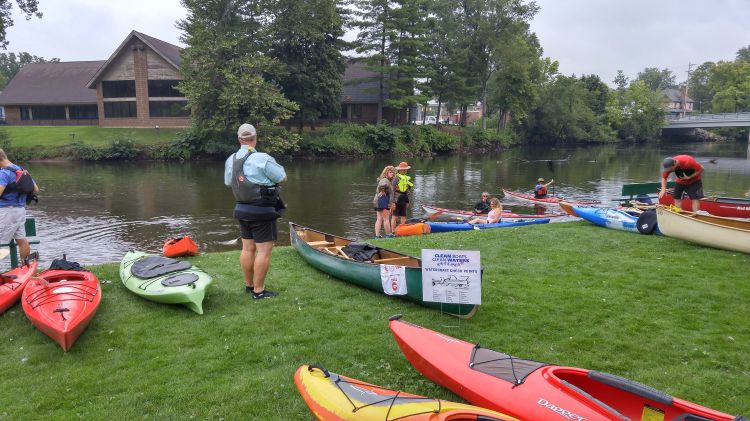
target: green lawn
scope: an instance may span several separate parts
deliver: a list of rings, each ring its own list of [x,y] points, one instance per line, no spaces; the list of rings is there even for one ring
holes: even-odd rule
[[[312,418],[294,385],[292,375],[300,364],[316,363],[338,373],[391,388],[459,401],[458,397],[423,378],[402,356],[387,326],[388,317],[401,312],[408,321],[520,357],[598,370],[633,379],[677,396],[730,413],[750,415],[750,331],[747,308],[750,301],[750,255],[705,248],[668,238],[612,231],[582,222],[383,240],[388,247],[418,255],[420,248],[481,250],[484,270],[483,304],[472,320],[462,321],[419,306],[348,285],[311,268],[288,246],[275,249],[267,286],[281,293],[280,297],[254,303],[244,291],[237,252],[203,255],[192,260],[214,277],[201,317],[182,306],[159,305],[134,296],[121,285],[116,264],[93,268],[102,281],[103,297],[97,316],[68,354],[29,323],[19,304],[0,317],[0,364],[3,392],[0,396],[0,419],[105,419],[109,418],[307,420]]]
[[[4,130],[8,133],[12,147],[21,147],[48,146],[57,147],[69,145],[75,141],[94,146],[107,146],[117,137],[129,138],[139,145],[146,145],[170,142],[183,129],[165,128],[156,129],[152,128],[145,129],[127,128],[103,128],[96,126],[3,126],[0,130]]]

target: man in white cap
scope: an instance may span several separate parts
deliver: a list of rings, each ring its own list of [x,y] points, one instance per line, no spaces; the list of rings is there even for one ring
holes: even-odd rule
[[[284,182],[287,178],[283,167],[274,160],[270,155],[256,151],[257,135],[254,125],[245,123],[238,128],[238,140],[241,148],[225,161],[224,184],[231,187],[236,200],[234,215],[239,221],[241,231],[242,247],[240,262],[245,280],[245,290],[255,299],[272,298],[278,293],[265,289],[265,279],[270,263],[272,251],[277,237],[276,219],[280,217],[285,207],[279,195],[279,184]]]
[[[535,186],[534,191],[534,197],[538,199],[547,198],[548,192],[548,187],[554,183],[554,178],[549,182],[545,184],[545,180],[543,177],[539,177]]]

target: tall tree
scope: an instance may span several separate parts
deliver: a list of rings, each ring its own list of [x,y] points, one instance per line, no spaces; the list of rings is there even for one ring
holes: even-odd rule
[[[659,91],[676,85],[676,78],[668,68],[665,68],[661,70],[655,67],[649,67],[651,68],[646,68],[641,72],[638,73],[636,80],[644,81],[649,88],[653,91]]]
[[[48,60],[42,57],[33,55],[27,52],[21,52],[17,55],[11,52],[12,53],[0,53],[0,90],[2,90],[7,84],[18,72],[21,68],[27,64],[31,63],[60,62],[59,58],[53,58]]]
[[[391,25],[393,26],[393,39],[390,40],[387,54],[389,61],[388,98],[383,105],[399,110],[407,108],[426,100],[426,96],[417,92],[417,79],[425,74],[427,63],[424,52],[427,48],[428,14],[428,0],[394,0],[395,7],[392,11]]]
[[[712,103],[712,112],[742,112],[750,110],[750,62],[742,61],[727,62],[721,61],[714,66],[710,71],[708,86],[713,94]]]
[[[275,82],[278,76],[279,65],[276,60],[264,54],[268,37],[269,5],[263,1],[211,0],[181,0],[189,15],[178,23],[178,27],[184,31],[180,39],[188,46],[182,52],[183,65],[181,69],[185,80],[178,87],[185,95],[193,112],[193,124],[203,138],[223,139],[229,141],[236,139],[234,131],[241,122],[250,121],[261,130],[293,115],[298,106],[283,96]]]
[[[9,0],[0,0],[0,48],[6,49],[9,43],[6,38],[8,28],[13,26],[14,22],[12,18],[13,1]],[[38,0],[15,0],[15,2],[27,20],[30,20],[34,16],[41,18],[42,14],[38,9]]]
[[[705,62],[692,71],[688,82],[689,91],[689,95],[694,101],[697,104],[699,113],[709,110],[713,97],[713,93],[708,84],[711,71],[716,64],[712,62]]]
[[[501,57],[500,52],[504,45],[511,37],[524,33],[528,30],[528,23],[540,8],[533,2],[526,3],[522,0],[463,0],[462,5],[462,14],[465,23],[464,27],[468,42],[466,46],[469,52],[469,68],[476,73],[478,84],[478,98],[482,104],[484,117],[487,113],[488,84],[494,73],[498,68]],[[486,119],[482,119],[482,127],[486,129]]]
[[[388,50],[391,41],[396,35],[392,22],[394,2],[390,0],[352,0],[354,18],[351,22],[352,26],[359,30],[356,41],[354,43],[357,52],[366,56],[367,69],[376,73],[378,102],[377,109],[377,124],[382,123],[386,84],[386,76],[388,72]]]
[[[624,138],[629,138],[637,140],[643,140],[652,139],[658,136],[660,130],[665,121],[665,99],[661,92],[653,90],[642,80],[635,80],[629,87],[625,94],[625,98],[626,106],[624,110],[623,127],[621,135]]]
[[[342,89],[342,78],[345,68],[345,59],[341,52],[344,42],[341,38],[344,34],[342,17],[336,0],[311,0],[307,1],[281,0],[274,4],[273,19],[270,28],[272,42],[271,55],[284,65],[286,72],[278,80],[285,97],[297,103],[300,108],[296,115],[301,129],[305,122],[313,123],[320,117],[338,117],[340,113],[340,97]]]
[[[736,60],[739,61],[743,61],[750,62],[750,45],[741,48],[737,51],[736,56]]]

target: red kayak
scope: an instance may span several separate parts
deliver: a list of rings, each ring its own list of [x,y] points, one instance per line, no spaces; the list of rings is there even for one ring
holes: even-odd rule
[[[721,197],[705,197],[700,200],[700,210],[705,211],[716,216],[736,218],[750,218],[750,199]],[[674,204],[674,198],[668,193],[658,200],[660,204],[667,206]],[[692,211],[692,201],[687,198],[682,200],[682,209],[688,211]]]
[[[163,255],[170,258],[186,256],[195,256],[198,252],[198,246],[188,235],[183,237],[175,238],[167,240],[163,246]]]
[[[528,194],[502,189],[502,190],[506,197],[510,197],[524,201],[540,204],[558,204],[561,200],[565,200],[565,199],[558,197],[537,198],[532,194]],[[576,201],[573,203],[580,204],[596,204],[601,202],[595,201]]]
[[[430,216],[438,213],[446,217],[466,219],[473,217],[487,217],[487,213],[481,214],[476,214],[471,211],[457,210],[441,208],[435,206],[423,205],[422,206],[426,213]],[[540,219],[566,216],[566,213],[542,214],[518,214],[514,213],[509,210],[505,210],[503,213],[502,218],[522,219]]]
[[[98,279],[93,273],[86,271],[48,270],[38,274],[38,278],[32,278],[24,290],[22,300],[23,309],[27,316],[37,328],[57,342],[66,352],[70,349],[75,341],[80,336],[94,316],[101,299],[101,290]]]
[[[665,393],[625,378],[580,368],[557,366],[535,361],[519,359],[506,354],[494,351],[400,320],[400,316],[391,318],[389,325],[398,344],[405,356],[418,371],[434,382],[447,388],[473,404],[526,420],[653,420],[748,421],[743,417],[737,417],[670,396]]]
[[[37,269],[37,260],[31,260],[23,265],[0,275],[0,314],[4,312],[18,301],[26,285]]]

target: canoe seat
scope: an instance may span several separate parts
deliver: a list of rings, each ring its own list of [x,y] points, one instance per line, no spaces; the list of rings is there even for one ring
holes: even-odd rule
[[[373,263],[395,263],[399,261],[407,261],[411,259],[411,257],[405,257],[407,256],[403,257],[399,257],[380,259],[373,259]]]
[[[335,243],[327,241],[316,241],[312,242],[308,242],[307,244],[313,247],[328,247],[335,246]]]

